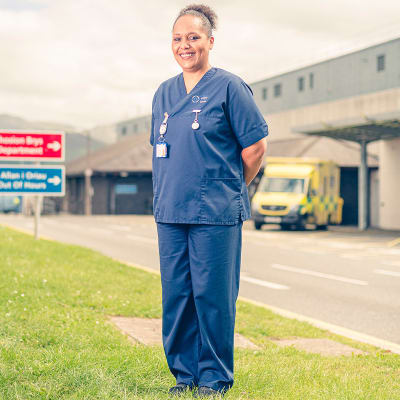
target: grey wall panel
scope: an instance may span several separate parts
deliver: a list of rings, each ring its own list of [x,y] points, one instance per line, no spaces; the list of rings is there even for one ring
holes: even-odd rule
[[[253,90],[255,99],[263,114],[269,114],[295,108],[383,90],[392,88],[400,87],[400,39],[396,39],[369,48],[319,63],[254,83],[250,85]],[[385,69],[377,72],[377,58],[380,54],[385,56]],[[282,87],[282,95],[274,98],[273,86],[280,83]],[[304,91],[298,91],[298,77],[304,77]],[[267,99],[263,101],[263,91],[266,87],[268,94]],[[314,76],[313,88],[310,88],[310,73]]]

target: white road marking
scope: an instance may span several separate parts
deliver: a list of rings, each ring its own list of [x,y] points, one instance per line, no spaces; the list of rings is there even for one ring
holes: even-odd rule
[[[294,245],[279,243],[267,241],[264,242],[256,240],[250,240],[248,243],[256,245],[259,245],[265,248],[269,247],[273,247],[275,249],[287,250],[292,251],[299,251],[304,253],[313,254],[324,255],[328,254],[327,252],[323,250],[315,249],[310,248],[310,249],[302,247],[297,248]]]
[[[384,261],[380,262],[384,265],[386,265],[400,267],[400,261],[394,261],[386,260],[388,261]]]
[[[380,269],[376,269],[372,272],[379,274],[387,275],[396,277],[400,277],[400,272],[396,271],[391,271]]]
[[[368,244],[364,243],[356,243],[348,242],[336,241],[338,242],[332,241],[326,241],[325,244],[326,246],[338,249],[360,249],[362,250],[368,247]]]
[[[378,249],[374,249],[375,251],[374,253],[377,255],[391,255],[396,256],[400,255],[400,249],[389,249],[382,248]]]
[[[261,286],[279,290],[287,290],[291,288],[287,286],[275,283],[258,279],[242,275],[240,279],[243,281]]]
[[[294,267],[278,264],[272,264],[271,267],[277,269],[308,275],[324,278],[353,284],[358,285],[368,285],[368,282],[350,278],[345,277],[337,275],[321,273],[322,272],[313,271],[301,268]]]
[[[130,235],[126,235],[125,237],[132,240],[147,243],[156,244],[157,242],[157,240],[153,238],[149,238],[141,236],[134,235],[128,234]]]

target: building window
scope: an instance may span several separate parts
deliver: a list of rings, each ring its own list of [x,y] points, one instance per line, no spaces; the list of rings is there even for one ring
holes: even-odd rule
[[[385,55],[378,55],[377,58],[377,71],[383,71],[385,68]]]
[[[121,129],[121,134],[122,136],[126,135],[127,131],[126,125],[125,127],[124,125]]]
[[[267,88],[263,88],[262,91],[262,99],[265,100],[267,99]]]
[[[133,132],[136,133],[137,133],[138,128],[137,130],[138,127],[137,124],[134,124],[133,128]]]
[[[299,77],[298,80],[298,91],[304,91],[304,77]]]
[[[314,86],[314,75],[315,74],[311,73],[309,75],[309,86],[311,90]]]
[[[282,93],[282,86],[281,84],[277,84],[275,85],[274,86],[274,97],[280,97]]]

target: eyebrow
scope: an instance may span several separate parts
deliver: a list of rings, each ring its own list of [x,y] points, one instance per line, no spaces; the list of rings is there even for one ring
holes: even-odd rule
[[[187,33],[187,35],[194,34],[200,34],[197,32],[191,32]],[[177,35],[183,35],[180,33],[176,33],[172,34],[176,36]]]

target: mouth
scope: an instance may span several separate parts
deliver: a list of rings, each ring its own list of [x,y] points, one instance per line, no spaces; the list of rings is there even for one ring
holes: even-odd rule
[[[179,54],[180,57],[185,60],[189,59],[193,57],[194,57],[195,53],[193,52],[187,52]]]

